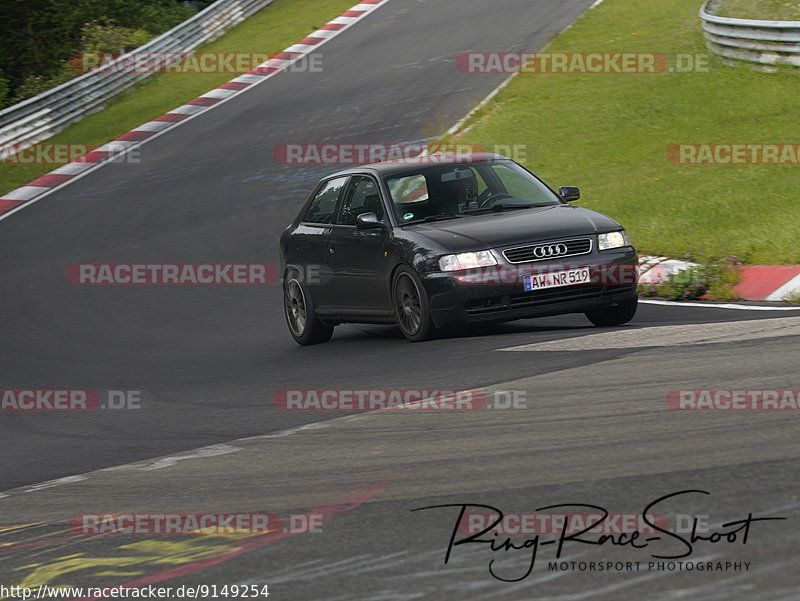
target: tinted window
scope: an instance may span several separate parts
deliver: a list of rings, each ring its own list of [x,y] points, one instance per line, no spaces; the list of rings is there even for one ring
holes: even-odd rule
[[[375,181],[366,176],[354,176],[352,179],[342,205],[337,223],[344,225],[356,226],[356,219],[359,214],[372,212],[376,214],[379,220],[384,218],[384,210],[380,199],[379,190]]]
[[[318,192],[315,197],[304,216],[303,221],[310,223],[314,223],[333,224],[338,200],[347,181],[347,177],[341,177],[326,182]]]
[[[498,177],[502,184],[504,191],[513,197],[528,200],[532,202],[553,202],[552,194],[546,187],[532,177],[525,171],[513,163],[492,165],[492,169]]]
[[[410,223],[433,219],[462,217],[498,210],[555,205],[561,204],[559,198],[540,181],[520,166],[508,160],[497,162],[485,162],[470,164],[420,166],[419,172],[386,178],[386,184],[390,192],[394,211],[400,223]]]

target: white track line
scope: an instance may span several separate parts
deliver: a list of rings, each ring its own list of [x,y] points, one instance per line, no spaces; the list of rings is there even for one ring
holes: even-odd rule
[[[716,304],[701,302],[696,303],[673,301],[654,300],[646,299],[640,299],[638,303],[668,306],[692,307],[701,308],[710,308],[758,311],[795,311],[800,310],[800,306],[794,307],[775,307],[756,305],[744,305],[729,303]]]
[[[800,336],[800,315],[791,317],[774,317],[770,319],[744,320],[696,324],[662,325],[637,328],[629,327],[618,329],[600,330],[596,333],[576,337],[536,342],[496,350],[513,352],[528,351],[573,351],[651,348],[678,348],[690,346],[727,343]]]

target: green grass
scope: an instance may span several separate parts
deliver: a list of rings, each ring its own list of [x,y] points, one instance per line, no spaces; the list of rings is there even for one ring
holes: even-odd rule
[[[171,73],[156,75],[119,96],[105,109],[86,118],[42,143],[79,144],[96,147],[236,77],[236,73],[196,73],[190,74]],[[204,46],[199,50],[211,52],[245,52],[275,54],[303,38],[355,4],[355,0],[276,0],[217,40]],[[58,167],[58,165],[20,165],[7,163],[0,165],[0,195]]]
[[[623,223],[641,252],[681,257],[690,248],[719,255],[739,255],[749,263],[800,263],[800,198],[795,189],[800,165],[730,166],[677,165],[666,159],[666,148],[675,143],[800,143],[795,125],[800,121],[800,72],[762,73],[743,67],[726,67],[712,55],[708,60],[708,72],[645,74],[521,74],[475,117],[463,141],[482,144],[529,144],[527,166],[553,185],[579,185],[585,196],[580,205],[607,213]],[[551,52],[604,52],[706,53],[698,18],[699,0],[606,0],[556,39],[547,50]]]
[[[713,14],[720,16],[749,19],[764,20],[800,20],[800,2],[783,0],[720,0],[712,9]]]

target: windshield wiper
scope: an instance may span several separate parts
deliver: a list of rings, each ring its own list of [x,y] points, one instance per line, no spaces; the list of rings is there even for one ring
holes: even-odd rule
[[[436,221],[454,219],[464,217],[460,214],[452,214],[450,215],[432,215],[424,218],[424,219],[407,222],[404,225],[420,223],[432,222]]]
[[[488,207],[481,207],[464,211],[464,213],[491,212],[499,212],[504,210],[527,209],[537,207],[550,206],[551,203],[537,203],[524,205],[507,203],[498,203]]]

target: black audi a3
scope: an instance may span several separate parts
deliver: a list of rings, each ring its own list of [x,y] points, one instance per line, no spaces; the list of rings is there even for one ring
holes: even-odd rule
[[[442,328],[468,328],[470,324],[582,312],[597,326],[619,325],[630,321],[637,310],[637,255],[621,225],[604,214],[571,205],[581,196],[576,187],[560,187],[558,194],[520,164],[500,155],[482,153],[467,155],[435,155],[419,159],[373,164],[352,168],[327,176],[318,183],[292,224],[283,232],[280,243],[285,311],[290,333],[300,345],[327,342],[335,326],[344,323],[396,323],[409,341],[423,341]]]

